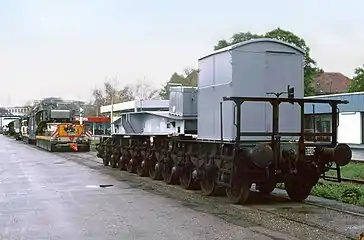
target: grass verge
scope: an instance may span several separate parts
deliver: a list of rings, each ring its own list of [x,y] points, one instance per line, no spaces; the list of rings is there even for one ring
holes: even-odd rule
[[[361,206],[364,206],[364,185],[360,185],[351,183],[338,183],[320,180],[320,181],[312,190],[312,195],[325,198]],[[364,180],[364,163],[351,163],[341,168],[341,175],[343,178]],[[331,171],[326,175],[336,176],[336,171]]]
[[[356,179],[364,180],[364,162],[362,163],[350,163],[347,165],[343,167],[341,167],[341,174],[343,178]],[[334,172],[330,172],[330,174],[334,174]]]

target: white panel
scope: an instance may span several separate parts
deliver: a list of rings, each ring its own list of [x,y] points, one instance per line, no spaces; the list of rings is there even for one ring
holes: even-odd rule
[[[199,72],[198,77],[198,86],[199,88],[213,85],[214,81],[214,73],[213,75],[214,70],[214,66],[213,62],[214,60],[214,56],[212,56],[199,61],[198,64],[198,68]]]
[[[347,113],[349,112],[339,113],[339,117],[338,136],[338,142],[340,143],[357,144],[361,144],[362,142],[362,134],[361,117],[361,113],[359,112]]]

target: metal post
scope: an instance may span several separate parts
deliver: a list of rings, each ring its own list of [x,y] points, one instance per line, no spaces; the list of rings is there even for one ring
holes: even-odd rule
[[[313,137],[313,141],[316,142],[316,121],[315,108],[315,104],[312,104],[312,110],[313,116],[312,114],[313,122],[313,133],[314,133]]]
[[[110,125],[111,135],[114,131],[113,126],[112,122],[113,124],[113,111],[114,107],[113,104],[114,106],[115,85],[116,78],[114,78],[112,83],[112,87],[113,91],[111,97],[111,112],[110,121]]]

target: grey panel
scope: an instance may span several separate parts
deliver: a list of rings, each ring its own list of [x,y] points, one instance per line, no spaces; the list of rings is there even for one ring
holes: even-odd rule
[[[169,113],[178,116],[196,116],[197,114],[197,88],[193,87],[171,87],[170,90],[169,107]]]
[[[202,139],[219,140],[221,137],[221,126],[219,104],[224,96],[259,97],[267,97],[266,92],[270,91],[279,92],[287,91],[287,85],[294,87],[296,97],[303,97],[303,85],[304,81],[303,76],[303,70],[304,56],[300,50],[282,42],[272,41],[261,41],[257,40],[248,44],[244,44],[229,51],[220,52],[199,60],[199,79],[198,102],[198,138]],[[252,131],[265,132],[271,130],[271,109],[267,104],[257,103],[245,103],[242,109],[242,131]],[[223,134],[225,140],[235,140],[234,111],[234,107],[232,102],[224,102],[223,107]],[[282,120],[281,126],[282,130],[294,131],[299,130],[298,126],[300,122],[288,121],[288,118],[298,119],[299,113],[297,107],[288,106],[283,106],[280,116]],[[264,138],[243,137],[242,139],[249,140],[264,140]]]
[[[67,119],[71,117],[71,111],[69,110],[51,110],[50,117],[54,119]]]
[[[364,92],[359,92],[361,93],[355,93],[341,94],[337,95],[337,94],[322,96],[316,96],[313,98],[318,99],[325,99],[346,100],[350,102],[347,104],[342,104],[338,106],[339,110],[339,112],[364,112]],[[327,104],[306,104],[305,107],[305,114],[312,114],[313,112],[318,113],[330,113],[331,111],[331,107]]]

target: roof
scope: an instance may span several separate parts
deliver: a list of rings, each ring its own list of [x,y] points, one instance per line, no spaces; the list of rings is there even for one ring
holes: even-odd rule
[[[322,95],[318,95],[305,97],[303,97],[308,99],[313,98],[321,99],[324,98],[328,98],[345,96],[360,95],[364,95],[364,92],[352,92],[348,93],[344,93],[332,94]]]
[[[130,114],[136,114],[140,115],[145,114],[157,116],[164,118],[167,118],[177,120],[193,120],[197,118],[197,114],[196,116],[177,116],[169,113],[169,111],[139,111],[141,112],[136,112],[124,113],[121,115]]]
[[[346,92],[348,88],[351,81],[352,80],[341,73],[337,72],[325,72],[317,75],[315,79],[315,91],[317,94],[338,93],[342,93]]]
[[[259,39],[254,39],[237,43],[226,47],[215,51],[200,58],[197,60],[201,60],[210,56],[223,52],[230,51],[237,48],[241,47],[245,45],[262,42],[269,42],[276,43],[288,46],[302,53],[303,54],[305,54],[304,50],[301,49],[292,44],[282,41],[270,38],[257,38]]]
[[[364,112],[364,104],[363,106],[364,98],[364,92],[355,92],[353,93],[342,93],[340,94],[322,95],[306,97],[304,98],[309,99],[327,99],[334,100],[332,99],[340,100],[344,100],[348,101],[348,104],[338,104],[339,112]],[[312,105],[315,105],[315,113],[327,113],[331,112],[331,107],[327,104],[305,104],[305,114],[311,114],[313,113],[313,109]]]
[[[134,110],[142,108],[143,109],[148,110],[146,109],[157,108],[168,109],[169,107],[169,100],[147,100],[141,101],[137,100],[133,100],[133,101],[124,102],[115,104],[113,106],[113,110],[114,112],[130,110]],[[113,105],[108,105],[104,106],[101,106],[100,111],[102,113],[106,113],[111,112],[112,106]]]

